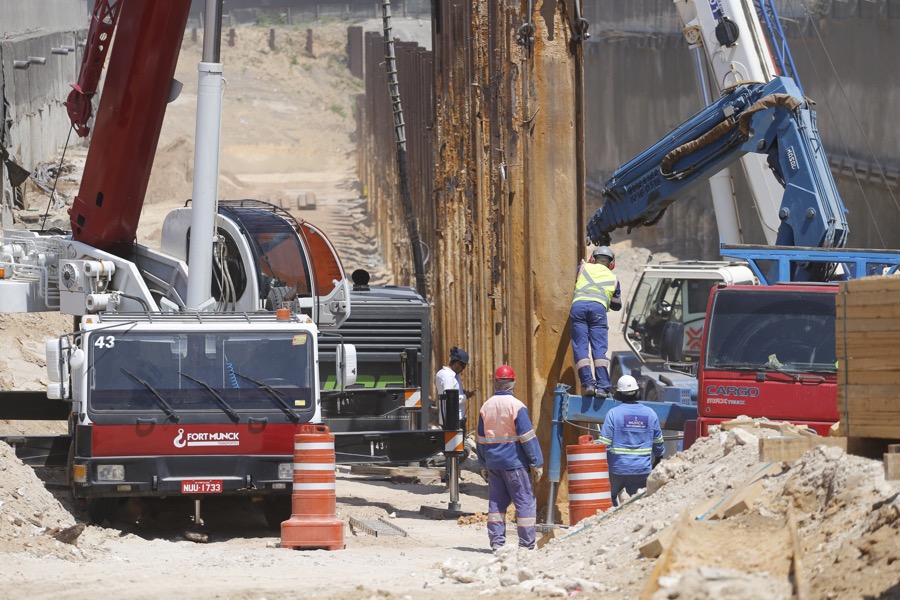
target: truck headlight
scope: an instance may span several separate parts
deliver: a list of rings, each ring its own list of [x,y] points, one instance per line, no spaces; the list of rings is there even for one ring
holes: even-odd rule
[[[124,465],[114,465],[98,465],[97,470],[97,477],[98,481],[124,481]]]
[[[278,478],[285,480],[293,480],[293,463],[280,463],[278,466]]]

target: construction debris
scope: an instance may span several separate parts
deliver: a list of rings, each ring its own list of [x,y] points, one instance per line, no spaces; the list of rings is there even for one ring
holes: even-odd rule
[[[24,465],[15,455],[14,449],[5,443],[0,443],[0,552],[18,551],[28,553],[36,557],[51,556],[73,560],[81,560],[82,555],[70,545],[75,543],[85,526],[76,524],[74,519],[47,490],[31,468]]]
[[[620,509],[583,520],[578,528],[548,542],[540,551],[515,553],[445,569],[445,578],[484,593],[560,589],[566,594],[598,592],[617,597],[639,597],[644,589],[655,589],[653,598],[712,598],[843,597],[876,596],[900,583],[900,575],[891,565],[900,558],[900,501],[898,487],[885,481],[880,462],[846,454],[840,447],[817,446],[794,462],[759,463],[758,443],[748,443],[743,437],[766,439],[783,434],[779,427],[758,426],[726,428],[696,442],[691,449],[661,462],[650,476],[646,493]],[[704,536],[711,535],[716,543],[707,551],[694,553],[677,541],[681,536],[674,526],[681,515]],[[660,560],[648,560],[675,544],[665,570],[653,571]],[[756,546],[766,550],[764,557],[751,551]],[[516,578],[502,576],[506,573],[519,574]]]
[[[785,437],[774,437],[760,440],[759,451],[760,461],[766,462],[773,461],[793,461],[798,459],[804,454],[819,445],[838,447],[847,452],[847,438],[796,436],[787,436]]]
[[[85,525],[80,523],[62,529],[58,528],[53,528],[46,531],[45,534],[61,542],[69,544],[75,544],[78,538],[85,529]]]

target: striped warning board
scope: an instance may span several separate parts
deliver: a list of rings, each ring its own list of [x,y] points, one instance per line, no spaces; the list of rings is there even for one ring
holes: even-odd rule
[[[421,400],[421,389],[411,389],[405,391],[405,408],[421,408],[422,405]]]
[[[444,452],[463,452],[463,433],[460,429],[456,431],[444,431],[445,443]]]

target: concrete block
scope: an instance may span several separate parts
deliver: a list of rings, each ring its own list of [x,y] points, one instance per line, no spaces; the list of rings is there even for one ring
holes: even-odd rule
[[[847,452],[847,438],[841,437],[795,436],[780,437],[762,438],[759,443],[759,460],[763,462],[775,462],[794,461],[810,450],[820,445],[838,447]]]
[[[900,480],[900,453],[886,453],[884,456],[884,466],[885,480],[892,481]]]

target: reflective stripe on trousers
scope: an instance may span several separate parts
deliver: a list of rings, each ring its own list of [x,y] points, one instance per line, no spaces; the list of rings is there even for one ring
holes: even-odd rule
[[[515,505],[517,517],[517,530],[519,546],[533,548],[535,544],[536,500],[533,491],[529,471],[523,467],[509,470],[490,469],[488,478],[489,494],[488,511],[489,515],[487,529],[491,547],[495,549],[506,544],[505,514],[510,502]]]

